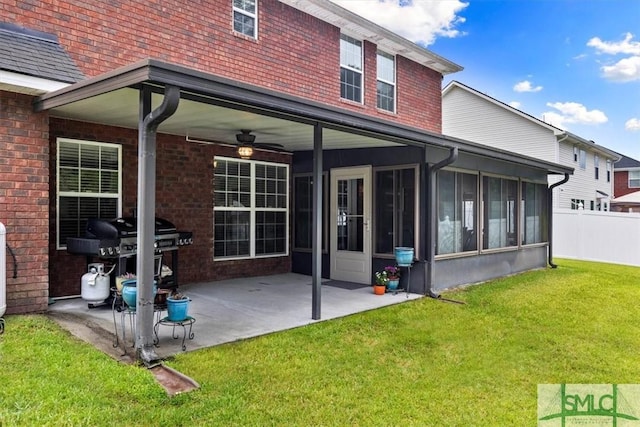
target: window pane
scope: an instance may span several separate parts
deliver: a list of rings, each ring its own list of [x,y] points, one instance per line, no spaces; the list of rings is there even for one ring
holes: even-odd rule
[[[378,52],[377,57],[377,79],[382,80],[389,83],[395,83],[395,61],[393,56],[382,52]]]
[[[484,225],[483,248],[488,249],[513,246],[517,245],[516,230],[517,232],[517,207],[516,203],[517,193],[517,181],[492,177],[483,177],[484,214],[485,218]]]
[[[410,167],[405,169],[376,171],[375,192],[376,201],[375,210],[376,225],[375,234],[375,253],[393,254],[395,247],[400,246],[415,247],[415,211],[416,207],[415,198],[415,169]]]
[[[393,112],[395,110],[394,99],[394,95],[395,87],[389,84],[379,81],[377,83],[377,107],[384,110]]]
[[[530,244],[539,243],[547,241],[547,228],[548,224],[547,219],[547,206],[548,206],[546,194],[547,186],[543,184],[538,184],[522,182],[522,202],[521,206],[522,230],[522,244]]]
[[[250,13],[255,13],[255,7],[256,1],[254,0],[234,0],[233,5],[234,3],[234,7],[238,8]]]
[[[214,233],[215,237],[214,252],[214,257],[223,257],[248,256],[250,248],[250,224],[249,220],[250,216],[249,212],[241,211],[216,211],[214,215]]]
[[[340,65],[358,71],[362,70],[362,45],[361,41],[352,38],[341,33],[340,46]]]
[[[351,100],[357,102],[361,102],[361,74],[348,69],[341,68],[341,98]]]
[[[438,213],[437,242],[436,254],[444,254],[471,251],[477,250],[477,202],[478,198],[477,191],[477,175],[443,170],[437,173],[437,197],[439,209]]]
[[[255,37],[255,19],[252,17],[243,14],[239,12],[234,12],[234,30],[238,32],[246,35],[251,37]]]
[[[286,214],[283,212],[262,212],[258,211],[256,214],[256,255],[260,255],[284,253],[286,246]]]

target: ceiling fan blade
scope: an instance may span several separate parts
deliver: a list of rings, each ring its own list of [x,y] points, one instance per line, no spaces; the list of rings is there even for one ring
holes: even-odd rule
[[[277,148],[284,149],[284,147],[282,144],[276,143],[255,143],[254,146],[258,147],[273,148]]]

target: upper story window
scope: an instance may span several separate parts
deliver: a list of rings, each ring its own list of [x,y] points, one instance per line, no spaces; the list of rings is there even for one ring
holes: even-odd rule
[[[579,152],[579,165],[581,169],[586,169],[586,152],[584,149],[580,149]]]
[[[631,188],[640,188],[640,171],[628,171],[628,187]]]
[[[257,38],[257,0],[233,0],[233,25],[234,31],[253,38]]]
[[[378,51],[377,56],[377,108],[391,112],[395,112],[395,57],[392,55]]]
[[[345,35],[341,33],[340,40],[340,70],[341,98],[361,103],[362,101],[362,72],[363,68],[362,63],[362,42]]]
[[[574,146],[573,149],[573,158],[574,162],[577,162],[578,160],[578,156],[579,150],[577,146]]]
[[[611,160],[608,159],[606,162],[606,166],[607,182],[610,182],[611,178]]]
[[[598,180],[599,178],[599,157],[596,153],[594,156],[594,163],[595,179]]]
[[[106,218],[110,219],[118,217],[121,207],[121,180],[122,170],[121,145],[74,140],[59,138],[57,142],[57,178],[58,182],[57,205],[57,249],[65,249],[67,238],[84,236],[87,220],[91,218]]]

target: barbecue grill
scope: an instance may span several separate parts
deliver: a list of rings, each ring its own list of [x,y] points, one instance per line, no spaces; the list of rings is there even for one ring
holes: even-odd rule
[[[117,275],[125,274],[127,269],[127,260],[137,255],[137,217],[123,217],[109,220],[94,218],[88,220],[85,232],[85,237],[67,238],[67,252],[77,255],[86,255],[89,263],[92,257],[115,260],[118,268]],[[171,252],[173,276],[171,287],[177,287],[177,274],[178,266],[177,251],[179,247],[193,244],[193,232],[183,231],[177,231],[175,225],[168,220],[156,217],[155,224],[154,250],[156,258],[161,258],[164,252]]]

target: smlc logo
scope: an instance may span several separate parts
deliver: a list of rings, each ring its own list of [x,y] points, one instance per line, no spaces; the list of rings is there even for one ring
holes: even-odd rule
[[[540,384],[538,388],[538,426],[545,427],[564,426],[611,426],[615,427],[632,426],[640,426],[640,385],[634,384]]]

